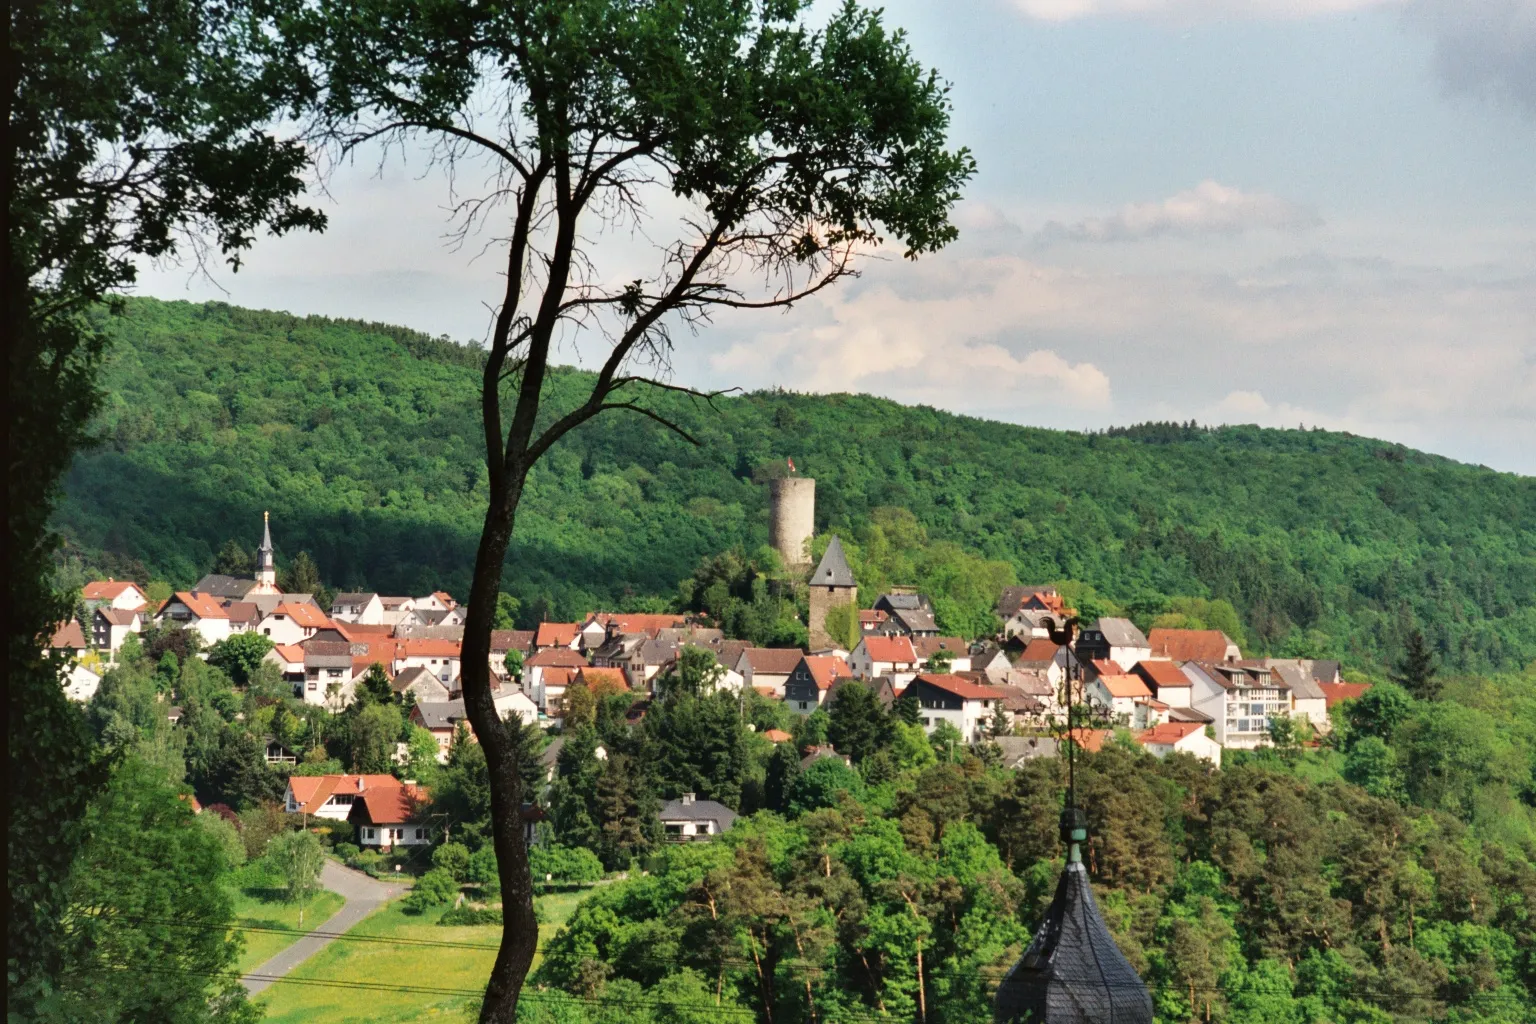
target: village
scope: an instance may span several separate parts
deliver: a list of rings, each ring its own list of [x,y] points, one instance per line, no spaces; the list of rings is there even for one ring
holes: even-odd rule
[[[742,697],[750,691],[803,717],[832,707],[845,686],[867,687],[886,711],[905,701],[926,734],[945,727],[974,750],[986,749],[1006,767],[1057,755],[1063,742],[1096,752],[1119,730],[1157,758],[1183,752],[1218,768],[1224,751],[1270,746],[1278,733],[1302,742],[1331,730],[1330,708],[1362,694],[1368,685],[1343,681],[1338,661],[1246,657],[1235,642],[1220,630],[1154,628],[1145,634],[1128,619],[1104,617],[1072,629],[1074,613],[1054,586],[1011,586],[998,593],[996,613],[1003,626],[995,636],[973,638],[941,635],[930,599],[910,588],[894,589],[860,609],[858,585],[836,535],[811,568],[814,480],[789,477],[771,482],[771,538],[781,558],[805,577],[810,643],[806,649],[754,647],[692,614],[593,611],[581,621],[540,622],[535,630],[493,629],[488,660],[495,705],[501,716],[560,732],[573,690],[631,696],[630,723],[641,722],[658,684],[688,651],[708,652],[710,688]],[[138,583],[108,579],[90,582],[82,591],[83,616],[63,625],[52,640],[70,659],[65,691],[75,701],[89,701],[128,637],[152,626],[193,630],[204,649],[246,633],[270,642],[264,656],[303,702],[338,714],[352,704],[366,675],[380,670],[409,712],[409,721],[433,734],[443,763],[456,737],[473,738],[460,689],[465,608],[441,591],[418,597],[342,591],[322,608],[311,594],[283,593],[277,583],[270,523],[265,521],[251,579],[212,573],[154,606]],[[284,801],[287,812],[353,821],[361,845],[387,849],[433,842],[426,820],[431,794],[390,774],[292,777]],[[736,812],[688,793],[661,809],[661,827],[670,838],[709,837],[728,827]],[[856,642],[837,643],[828,620],[852,613]],[[269,743],[268,764],[295,764],[296,752]],[[806,762],[840,753],[828,743],[802,750]],[[776,728],[764,734],[773,743],[793,743],[791,733]]]

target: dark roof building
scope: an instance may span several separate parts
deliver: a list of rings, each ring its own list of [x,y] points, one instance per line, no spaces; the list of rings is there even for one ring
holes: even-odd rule
[[[835,587],[856,587],[857,583],[847,561],[838,537],[834,535],[821,560],[812,574],[809,583],[814,586]]]

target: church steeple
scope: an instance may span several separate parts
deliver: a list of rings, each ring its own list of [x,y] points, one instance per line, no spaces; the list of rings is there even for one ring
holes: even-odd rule
[[[259,588],[272,588],[264,592],[276,592],[276,578],[273,548],[270,533],[269,513],[264,511],[264,535],[256,556],[255,580]]]

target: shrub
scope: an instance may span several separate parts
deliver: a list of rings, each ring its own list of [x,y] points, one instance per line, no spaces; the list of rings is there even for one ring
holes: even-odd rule
[[[476,908],[466,905],[451,908],[442,915],[436,924],[443,926],[492,925],[500,926],[503,922],[503,914],[501,908]]]
[[[239,832],[231,822],[217,814],[209,813],[205,810],[203,814],[199,815],[195,819],[198,825],[215,836],[225,856],[227,862],[231,868],[238,868],[246,862],[247,852],[243,841]]]
[[[529,852],[530,873],[535,881],[541,881],[548,877],[555,881],[570,882],[592,882],[600,880],[603,874],[603,866],[596,854],[585,848],[573,848],[552,844],[541,844],[533,847]]]
[[[450,902],[458,895],[458,885],[450,873],[440,868],[435,868],[422,876],[417,882],[403,904],[406,910],[413,913],[422,913],[428,908]]]
[[[246,809],[240,815],[240,832],[246,848],[248,860],[255,860],[262,857],[270,840],[290,827],[289,816],[284,813],[280,805],[272,803]]]
[[[438,847],[432,854],[432,862],[435,868],[445,871],[457,881],[463,881],[466,877],[471,859],[469,849],[461,843],[449,842]]]
[[[376,876],[380,871],[380,866],[383,859],[377,850],[363,849],[348,863],[351,867]]]
[[[343,842],[335,844],[333,848],[334,854],[346,864],[352,864],[361,852],[359,847],[351,843]]]
[[[352,845],[356,839],[356,828],[350,821],[342,821],[329,821],[313,830],[325,841],[334,848],[344,845]]]

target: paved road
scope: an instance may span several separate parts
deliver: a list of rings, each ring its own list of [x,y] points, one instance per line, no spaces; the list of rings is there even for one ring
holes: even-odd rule
[[[327,935],[310,934],[302,937],[268,961],[255,968],[242,982],[250,995],[255,995],[329,944],[333,935],[346,932],[388,899],[404,891],[404,887],[387,885],[363,873],[345,867],[327,858],[321,871],[321,881],[324,886],[342,895],[346,901],[342,908],[314,930]]]

